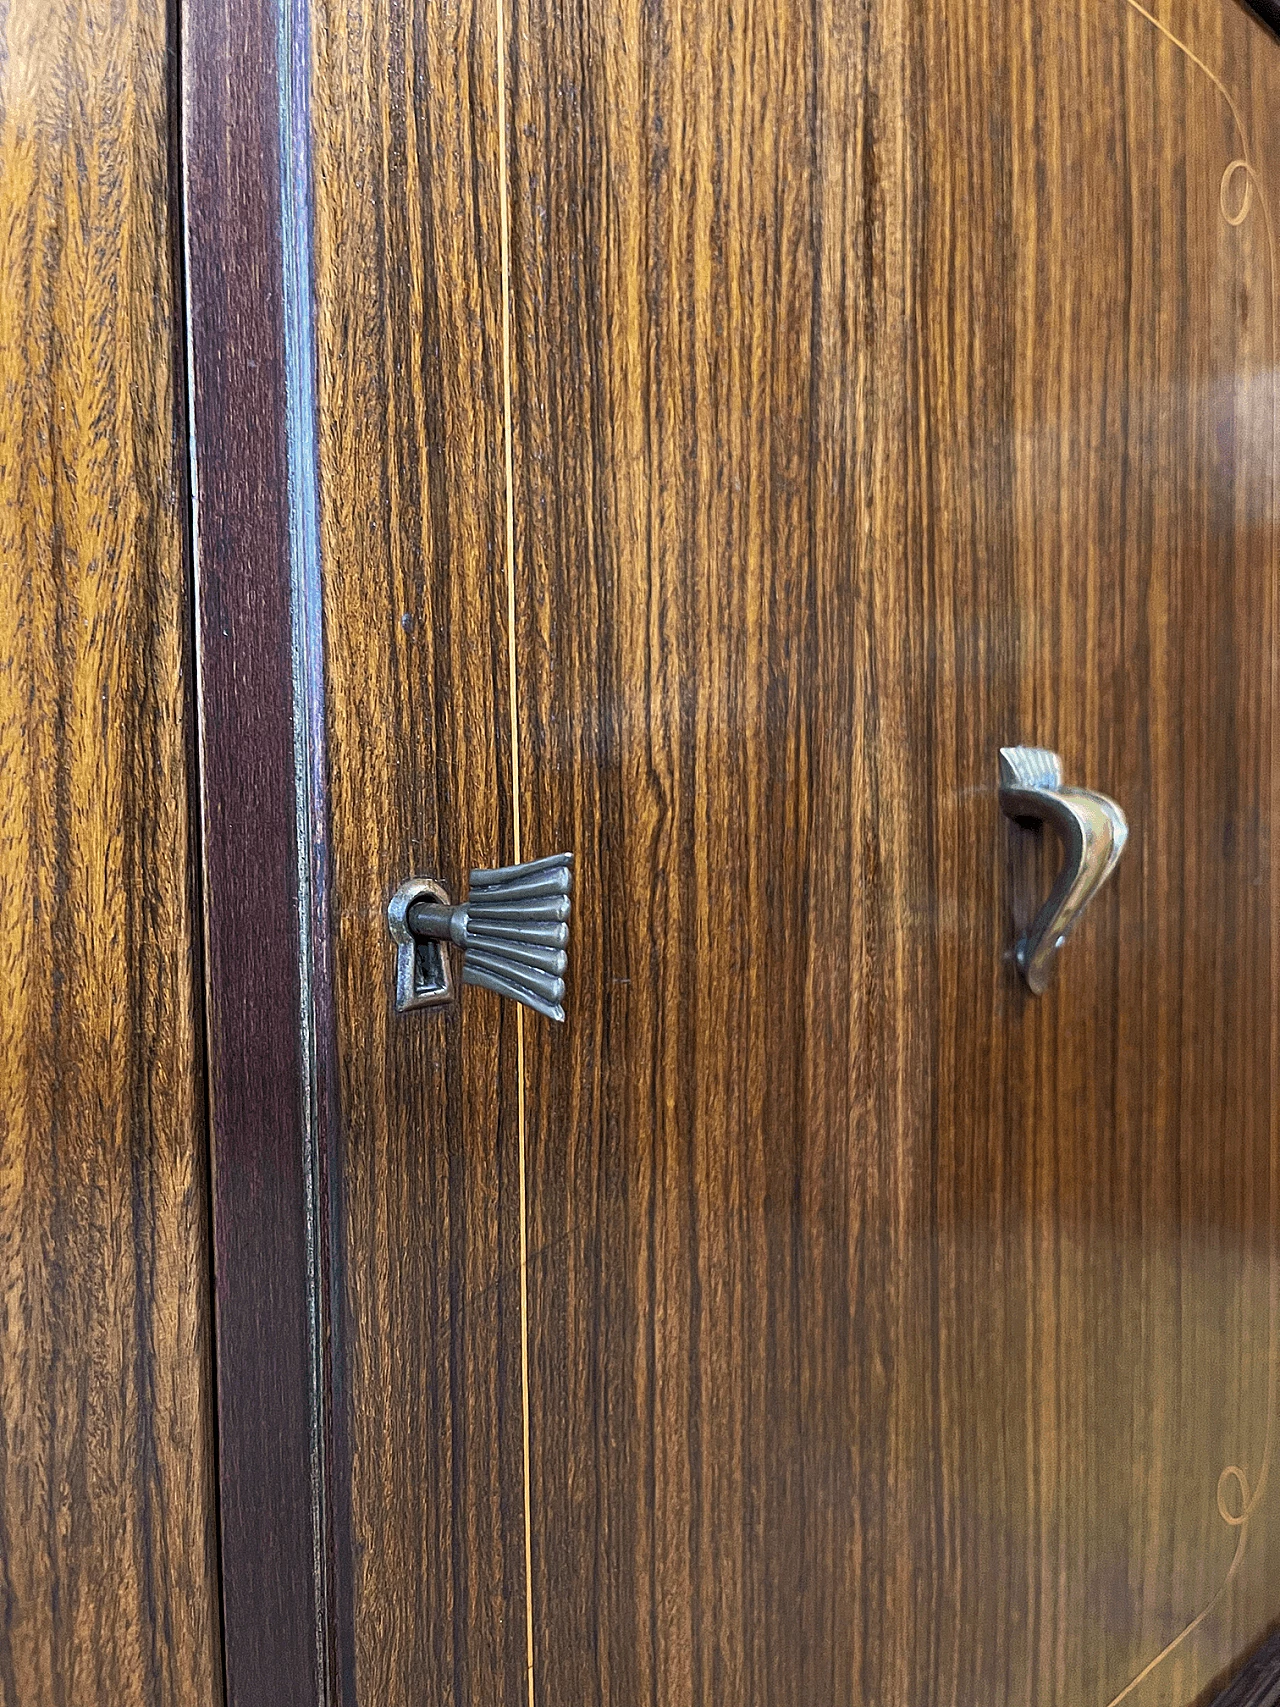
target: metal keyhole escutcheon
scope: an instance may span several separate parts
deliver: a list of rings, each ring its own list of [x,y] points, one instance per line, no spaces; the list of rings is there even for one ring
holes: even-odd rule
[[[573,855],[567,852],[531,862],[490,870],[472,870],[467,900],[455,905],[435,878],[411,878],[399,887],[388,906],[388,925],[397,945],[396,1009],[406,1011],[449,1003],[454,995],[450,958],[451,946],[462,950],[462,982],[498,993],[556,1021],[563,1022]]]

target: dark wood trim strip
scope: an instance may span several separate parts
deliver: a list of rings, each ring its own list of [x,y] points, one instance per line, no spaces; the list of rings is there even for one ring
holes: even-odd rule
[[[212,1163],[221,1538],[228,1707],[317,1707],[330,1698],[332,1542],[329,1522],[329,1138],[333,1130],[328,959],[325,784],[309,260],[306,0],[183,0],[183,141]]]
[[[1253,12],[1276,33],[1280,35],[1280,0],[1244,0],[1247,8]]]
[[[1280,1632],[1271,1636],[1242,1667],[1222,1692],[1212,1697],[1212,1707],[1280,1707]]]

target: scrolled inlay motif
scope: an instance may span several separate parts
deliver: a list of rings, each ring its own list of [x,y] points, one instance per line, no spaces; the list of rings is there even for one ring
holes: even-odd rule
[[[1224,170],[1219,186],[1219,203],[1223,218],[1232,228],[1241,226],[1252,210],[1256,175],[1251,164],[1246,158],[1241,157],[1230,161]],[[1229,206],[1229,195],[1232,184],[1238,175],[1244,175],[1244,189],[1239,194],[1239,201],[1234,210]]]
[[[1216,1488],[1217,1510],[1224,1524],[1236,1531],[1237,1539],[1228,1569],[1210,1600],[1112,1700],[1107,1707],[1119,1707],[1204,1623],[1225,1595],[1243,1560],[1249,1523],[1267,1488],[1273,1449],[1280,1322],[1277,1295],[1275,1237],[1280,1208],[1274,1140],[1269,1169],[1270,1286],[1269,1291],[1267,1405],[1262,1455],[1255,1487],[1241,1467],[1231,1463],[1220,1471]],[[1154,29],[1204,75],[1228,107],[1242,152],[1227,163],[1219,181],[1218,202],[1223,221],[1233,229],[1243,226],[1256,206],[1262,210],[1267,246],[1271,308],[1269,364],[1272,378],[1271,403],[1272,444],[1280,456],[1280,441],[1277,437],[1276,369],[1277,325],[1275,235],[1270,209],[1255,166],[1239,109],[1221,79],[1182,41],[1137,0],[1125,0],[1128,7]],[[1273,529],[1276,508],[1273,495],[1271,507]],[[1276,556],[1273,538],[1271,556]]]

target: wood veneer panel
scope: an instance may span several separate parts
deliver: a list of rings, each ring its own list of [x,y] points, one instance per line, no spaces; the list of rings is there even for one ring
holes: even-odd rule
[[[164,6],[82,0],[12,0],[0,10],[0,531],[3,667],[0,671],[0,1531],[0,1701],[11,1707],[213,1703],[221,1694],[215,1529],[207,1182],[193,872],[191,722],[180,313],[176,288],[173,24]]]
[[[459,896],[469,868],[512,858],[502,395],[496,15],[491,5],[320,4],[315,8],[313,109],[319,417],[328,754],[332,784],[333,919],[343,1207],[344,1416],[351,1440],[351,1578],[339,1587],[352,1630],[342,1678],[350,1699],[385,1704],[522,1701],[526,1651],[519,1333],[519,1189],[513,1020],[490,995],[469,991],[461,1009],[396,1016],[386,903],[410,874],[437,875]]]
[[[1244,11],[1193,2],[1164,21],[1234,92],[1257,174],[1252,217],[1218,190],[1241,144],[1213,79],[1133,7],[920,8],[516,0],[508,40],[518,644],[526,848],[574,847],[580,874],[567,1032],[529,1028],[530,1324],[536,1689],[545,1702],[1110,1701],[1176,1642],[1127,1700],[1190,1700],[1272,1623],[1279,1516],[1269,1480],[1276,1260],[1271,903],[1275,288],[1260,197],[1275,198],[1280,55]],[[1112,791],[1131,814],[1131,849],[1041,1003],[1025,995],[1007,955],[1048,863],[997,810],[997,746],[1016,739],[1058,746],[1073,778]],[[1237,1464],[1258,1496],[1242,1553],[1216,1502],[1220,1471]]]

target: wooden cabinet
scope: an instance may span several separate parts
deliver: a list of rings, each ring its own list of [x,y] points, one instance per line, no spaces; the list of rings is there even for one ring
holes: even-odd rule
[[[13,560],[5,783],[10,1113],[0,1135],[0,1702],[216,1701],[235,1707],[917,1707],[1192,1707],[1240,1673],[1280,1620],[1280,1290],[1273,712],[1280,518],[1280,39],[1235,0],[828,4],[828,0],[185,0],[172,20],[66,0],[47,35],[11,0],[0,89],[11,255],[4,511]],[[438,1010],[397,1013],[387,901],[414,874],[463,895],[469,871],[567,850],[576,863],[565,1025],[469,987]],[[1125,811],[1129,844],[1036,997],[1012,952],[1059,869],[1054,839],[1001,813],[999,752],[1038,745]],[[1264,1650],[1236,1696],[1263,1701],[1280,1667]]]

